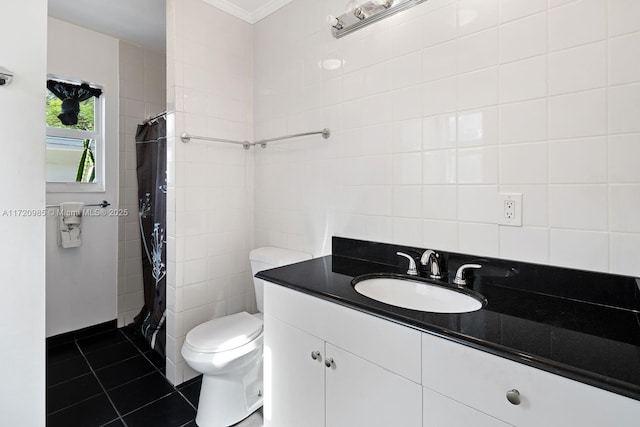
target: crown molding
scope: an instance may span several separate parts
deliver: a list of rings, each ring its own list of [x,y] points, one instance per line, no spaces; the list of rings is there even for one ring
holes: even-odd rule
[[[262,6],[252,11],[248,11],[240,7],[228,0],[204,0],[208,3],[250,24],[254,24],[291,2],[293,0],[271,0],[267,2]]]

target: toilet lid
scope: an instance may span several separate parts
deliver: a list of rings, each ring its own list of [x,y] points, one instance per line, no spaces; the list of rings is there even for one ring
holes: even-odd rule
[[[215,319],[201,324],[192,329],[187,335],[185,341],[194,351],[206,353],[211,353],[227,351],[240,347],[252,341],[262,332],[263,326],[263,322],[254,316],[246,312],[241,312],[235,314]]]

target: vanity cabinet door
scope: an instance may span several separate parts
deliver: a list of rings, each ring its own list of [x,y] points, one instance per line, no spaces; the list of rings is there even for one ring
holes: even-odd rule
[[[264,427],[324,427],[325,397],[324,377],[326,369],[324,363],[324,341],[272,317],[265,313],[264,320]]]
[[[509,427],[510,425],[499,420],[431,390],[425,387],[423,390],[423,427],[460,427],[464,426],[483,427]]]
[[[422,418],[421,404],[422,394],[421,386],[335,346],[326,342],[326,361],[332,362],[326,369],[326,427],[352,427],[356,426],[379,427],[399,426],[406,427],[420,427]]]
[[[443,395],[518,427],[563,426],[598,427],[606,426],[627,427],[640,425],[640,402],[635,400],[534,368],[428,334],[423,334],[423,370],[423,385]]]

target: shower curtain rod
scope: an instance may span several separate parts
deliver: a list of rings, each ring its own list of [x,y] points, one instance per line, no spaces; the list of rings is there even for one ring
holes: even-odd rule
[[[160,113],[150,117],[143,121],[144,124],[150,123],[159,119],[166,116],[167,115],[173,113],[173,111],[164,111]]]
[[[303,133],[293,134],[280,137],[259,140],[255,142],[231,140],[227,139],[208,137],[191,135],[187,133],[181,134],[181,139],[183,143],[188,143],[192,139],[196,139],[209,141],[220,142],[242,145],[244,149],[248,149],[253,146],[259,145],[263,148],[266,148],[267,143],[270,142],[293,138],[312,135],[321,134],[325,140],[330,137],[330,130],[326,127],[324,130]]]

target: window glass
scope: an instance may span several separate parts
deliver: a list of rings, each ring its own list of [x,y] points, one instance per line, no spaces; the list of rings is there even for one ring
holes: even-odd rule
[[[46,174],[47,182],[95,182],[95,155],[96,141],[92,139],[80,139],[47,135],[46,161],[47,167]]]
[[[47,82],[46,107],[46,175],[48,191],[100,191],[104,190],[103,177],[103,133],[102,112],[104,108],[104,100],[100,86],[49,77]],[[78,96],[80,91],[84,91],[85,96]],[[67,98],[77,96],[75,101]]]

